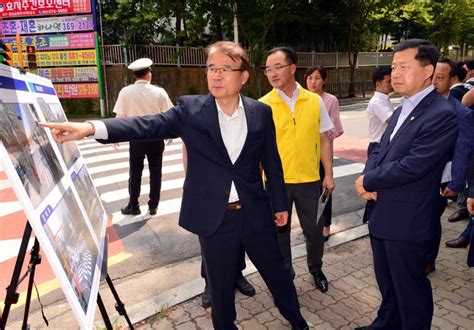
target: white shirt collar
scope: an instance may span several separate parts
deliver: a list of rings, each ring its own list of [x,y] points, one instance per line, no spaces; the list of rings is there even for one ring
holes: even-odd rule
[[[235,112],[233,114],[230,118],[234,118],[238,116],[240,112],[244,110],[243,102],[240,93],[239,96],[239,102]],[[216,99],[215,101],[216,105],[218,113],[218,114],[227,116],[228,117],[223,111]]]
[[[401,101],[402,106],[406,104],[404,103],[407,102],[411,105],[411,109],[415,108],[421,100],[434,90],[434,87],[431,83],[429,86],[416,94],[408,98],[402,97]]]
[[[298,82],[294,82],[296,83],[296,87],[294,91],[292,96],[290,97],[287,96],[282,90],[278,89],[277,90],[278,94],[281,98],[286,99],[293,101],[297,99],[299,95],[301,86],[300,85]]]

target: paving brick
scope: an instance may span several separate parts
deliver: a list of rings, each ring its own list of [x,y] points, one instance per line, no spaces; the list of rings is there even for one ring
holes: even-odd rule
[[[307,322],[311,329],[312,328],[316,328],[316,326],[322,324],[324,321],[320,318],[318,314],[311,311],[306,307],[305,306],[301,308],[301,312],[303,316]]]
[[[184,310],[183,306],[176,306],[176,308],[173,308],[168,317],[173,319],[174,320],[174,324],[179,325],[179,324],[187,322],[191,320],[191,319],[188,313]]]
[[[361,290],[359,290],[352,286],[341,278],[338,279],[332,282],[332,286],[333,286],[338,289],[343,291],[344,292],[348,295],[354,294],[355,293]]]
[[[329,289],[328,290],[325,294],[332,297],[334,300],[339,301],[348,297],[348,295],[343,291],[335,287],[330,283],[329,285]]]
[[[316,312],[319,310],[323,309],[324,307],[319,300],[313,299],[311,295],[307,294],[305,294],[299,296],[299,301],[301,306],[305,306],[308,310],[312,312]]]
[[[350,296],[340,301],[339,304],[344,304],[348,308],[356,311],[362,315],[364,315],[374,311],[374,306],[372,306],[364,302],[359,301],[354,298],[354,297]],[[349,319],[350,320],[353,318]]]
[[[351,286],[360,291],[361,290],[366,288],[370,285],[365,282],[358,279],[351,275],[349,275],[347,276],[342,278],[342,280],[346,282],[349,286]]]
[[[264,330],[268,327],[260,323],[254,318],[251,319],[247,320],[246,320],[242,322],[239,324],[243,330]]]
[[[240,301],[235,304],[236,313],[236,317],[237,321],[240,321],[250,319],[252,316],[252,314],[246,309],[242,307],[241,302],[242,301]]]
[[[213,329],[212,322],[212,321],[210,318],[206,317],[197,317],[195,320],[195,322],[198,328],[204,330],[210,329],[209,330]]]
[[[452,301],[447,300],[443,300],[437,303],[437,304],[442,307],[461,316],[466,318],[474,313],[473,311],[461,305],[450,302]],[[449,315],[450,313],[446,314]]]
[[[284,324],[283,324],[281,320],[276,319],[274,320],[269,322],[264,325],[268,328],[266,329],[279,330],[288,330],[288,326]]]
[[[447,320],[443,318],[436,316],[434,316],[432,322],[432,328],[435,327],[436,327],[443,330],[454,330],[458,329],[458,327]]]
[[[255,319],[257,320],[259,324],[265,324],[269,322],[273,321],[276,319],[274,315],[272,315],[269,311],[265,311],[265,312],[255,315]]]
[[[180,330],[193,330],[197,329],[196,323],[189,321],[178,325],[175,326]]]
[[[434,290],[433,289],[433,294],[438,298],[437,301],[440,299],[447,299],[454,303],[458,304],[461,302],[466,300],[466,298],[455,292],[449,291],[441,287],[439,287]]]
[[[374,296],[367,293],[367,290],[363,290],[365,291],[361,291],[351,296],[355,299],[365,304],[374,308],[378,308],[381,302],[381,299],[378,297],[374,297]]]
[[[444,316],[444,320],[445,319],[454,324],[458,326],[462,327],[466,329],[472,329],[473,321],[473,320],[467,318],[462,316],[455,312],[450,312]]]
[[[242,308],[243,308],[247,310],[250,314],[254,315],[262,312],[265,311],[265,307],[259,302],[254,298],[247,298],[249,299],[244,299],[240,301]]]
[[[351,308],[346,305],[340,302],[327,307],[331,310],[338,314],[349,323],[354,319],[359,318],[363,315],[360,310]]]
[[[339,315],[332,310],[331,306],[324,309],[320,312],[318,316],[325,321],[326,321],[331,325],[333,329],[338,329],[345,325],[349,324],[349,322]]]

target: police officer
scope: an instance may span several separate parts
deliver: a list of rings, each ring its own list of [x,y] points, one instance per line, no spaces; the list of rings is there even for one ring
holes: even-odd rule
[[[168,95],[164,89],[151,84],[152,76],[152,60],[145,58],[141,58],[131,63],[128,67],[133,73],[136,80],[134,84],[124,87],[120,92],[113,111],[119,117],[143,116],[156,114],[167,111],[173,105]],[[129,215],[137,215],[141,213],[138,200],[140,193],[142,172],[144,167],[144,158],[147,157],[150,175],[150,189],[148,205],[150,215],[156,215],[160,196],[162,169],[162,160],[164,148],[164,140],[134,141],[130,142],[129,153],[130,157],[129,184],[129,201],[127,205],[121,209],[122,214]]]

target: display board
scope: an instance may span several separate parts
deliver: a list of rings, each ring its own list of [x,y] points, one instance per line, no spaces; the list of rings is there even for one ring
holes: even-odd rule
[[[84,160],[75,142],[57,144],[52,138],[50,131],[37,125],[37,121],[56,122],[66,121],[66,117],[50,80],[31,74],[23,74],[13,68],[0,64],[0,161],[46,257],[82,329],[92,328],[102,267],[102,262],[107,258],[104,254],[106,241],[105,236],[107,216],[87,170]]]
[[[0,0],[0,17],[6,18],[13,17],[38,16],[41,15],[53,15],[90,12],[91,8],[90,0]]]

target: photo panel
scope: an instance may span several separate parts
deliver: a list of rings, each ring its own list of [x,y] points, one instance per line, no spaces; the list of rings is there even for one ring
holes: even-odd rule
[[[59,103],[52,103],[48,104],[43,97],[37,97],[36,100],[47,122],[63,122],[67,121],[64,111]],[[65,163],[67,168],[70,169],[74,163],[80,156],[79,150],[75,141],[69,141],[71,142],[60,143],[54,142],[59,150]]]
[[[0,98],[0,125],[2,128],[0,131],[0,139],[7,150],[10,158],[15,168],[32,203],[35,207],[47,196],[64,175],[63,171],[44,128],[37,126],[38,119],[34,105],[29,103],[4,103]]]
[[[85,314],[86,313],[90,302],[90,297],[92,289],[95,269],[98,253],[98,249],[93,240],[80,209],[71,189],[67,189],[58,204],[52,210],[48,209],[41,215],[41,223],[51,243],[64,272]]]
[[[91,178],[89,174],[85,165],[83,165],[78,172],[79,173],[74,173],[73,178],[74,185],[78,193],[79,197],[82,202],[91,224],[96,235],[100,239],[103,235],[103,228],[106,226],[107,216],[97,193],[95,189]]]

